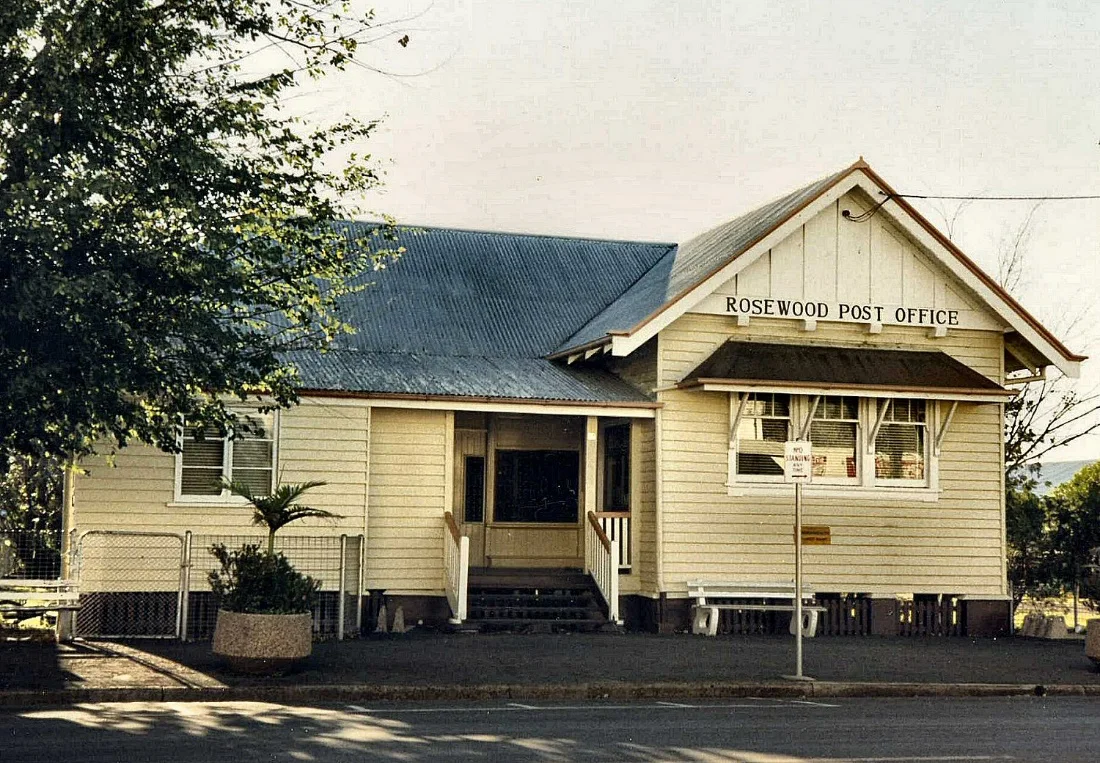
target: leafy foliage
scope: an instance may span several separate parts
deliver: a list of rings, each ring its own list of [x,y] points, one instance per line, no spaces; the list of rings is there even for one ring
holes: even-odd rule
[[[376,125],[350,120],[308,126],[285,112],[283,103],[297,85],[354,62],[357,38],[372,22],[326,0],[5,0],[0,8],[0,341],[0,456],[73,458],[90,452],[96,440],[148,442],[175,451],[180,420],[233,426],[234,418],[222,404],[226,395],[244,400],[264,391],[277,406],[295,402],[295,373],[286,353],[323,348],[346,327],[337,310],[340,296],[356,288],[356,276],[389,257],[393,228],[385,224],[358,241],[332,222],[354,216],[353,202],[379,182],[369,158],[351,151]],[[342,154],[337,170],[325,164],[334,151]],[[289,54],[271,63],[276,49]]]
[[[64,465],[57,459],[20,456],[11,459],[6,470],[0,470],[0,544],[13,553],[20,569],[34,571],[33,577],[59,576],[61,568],[61,544],[62,514],[65,472]]]
[[[1095,565],[1100,564],[1100,462],[1083,468],[1067,482],[1054,489],[1049,498],[1049,519],[1051,544],[1055,550],[1056,576],[1068,586],[1081,585],[1081,594],[1095,605],[1100,605],[1100,571]]]
[[[257,545],[245,545],[234,551],[229,551],[224,544],[215,544],[210,551],[219,560],[221,570],[208,573],[209,583],[221,608],[236,612],[259,614],[296,614],[310,612],[315,597],[321,582],[295,570],[283,555],[261,551]]]
[[[223,483],[233,494],[245,498],[253,508],[253,525],[266,527],[268,531],[267,553],[274,553],[274,540],[276,532],[289,523],[307,518],[337,519],[341,516],[325,510],[302,505],[298,502],[305,493],[326,483],[318,481],[311,481],[302,483],[278,485],[270,495],[256,495],[248,485],[238,482],[229,482]]]
[[[1008,545],[1007,569],[1015,606],[1026,596],[1034,598],[1052,594],[1059,585],[1053,568],[1051,540],[1047,518],[1047,501],[1035,493],[1035,469],[1029,468],[1013,471],[1006,483],[1006,530]]]

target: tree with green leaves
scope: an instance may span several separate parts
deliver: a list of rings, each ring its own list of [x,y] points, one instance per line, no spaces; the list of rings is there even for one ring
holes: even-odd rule
[[[347,327],[338,313],[339,298],[358,285],[357,277],[392,254],[392,226],[378,226],[365,240],[355,239],[333,222],[349,218],[378,178],[369,157],[355,151],[375,126],[350,119],[310,125],[286,113],[285,100],[298,87],[355,62],[357,44],[372,24],[371,14],[355,15],[346,5],[318,0],[6,0],[0,7],[0,369],[0,471],[24,457],[76,459],[104,441],[120,447],[135,440],[175,451],[181,419],[233,428],[237,422],[223,400],[264,398],[281,407],[295,402],[295,372],[287,353],[322,349]],[[342,155],[338,166],[326,163],[335,152]]]
[[[1051,544],[1054,550],[1055,574],[1067,589],[1078,591],[1096,607],[1100,607],[1100,585],[1091,567],[1097,561],[1096,556],[1100,548],[1100,462],[1080,469],[1069,481],[1054,488],[1048,498],[1049,506],[1048,510]]]

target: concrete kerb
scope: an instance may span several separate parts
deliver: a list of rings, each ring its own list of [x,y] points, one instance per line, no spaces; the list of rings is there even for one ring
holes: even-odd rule
[[[171,687],[167,688],[142,687],[0,692],[0,709],[7,710],[111,702],[193,702],[250,701],[295,704],[321,702],[548,700],[663,700],[765,698],[807,699],[871,697],[880,698],[945,698],[1031,696],[1075,696],[1100,697],[1100,685],[1058,684],[1054,685],[1010,684],[822,682],[789,683],[719,682],[697,683],[605,683],[521,685],[501,684],[465,686],[327,685],[251,686],[204,688]]]

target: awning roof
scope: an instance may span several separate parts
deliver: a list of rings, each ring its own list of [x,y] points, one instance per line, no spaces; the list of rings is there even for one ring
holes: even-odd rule
[[[917,396],[932,399],[1002,402],[1013,393],[942,352],[795,345],[736,341],[730,339],[687,376],[676,386],[718,391],[767,391],[806,394],[840,393],[868,397],[904,397]]]

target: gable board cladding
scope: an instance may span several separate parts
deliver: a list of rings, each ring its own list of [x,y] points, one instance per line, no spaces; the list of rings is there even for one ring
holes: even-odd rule
[[[829,528],[829,543],[805,548],[806,580],[821,596],[960,598],[961,633],[996,633],[1007,629],[1002,413],[1013,378],[1054,368],[1072,377],[1084,359],[1066,348],[860,161],[679,245],[436,229],[405,229],[399,236],[407,254],[376,273],[341,308],[357,332],[340,338],[330,353],[289,357],[301,373],[302,403],[271,418],[270,433],[253,440],[184,438],[181,456],[139,446],[88,460],[74,485],[67,529],[253,535],[247,507],[206,483],[216,475],[288,482],[323,480],[309,502],[340,515],[335,521],[292,524],[287,535],[365,535],[361,590],[379,592],[414,621],[437,622],[456,616],[451,533],[468,538],[470,574],[508,573],[511,581],[542,580],[556,569],[578,568],[620,596],[627,626],[672,630],[687,627],[689,580],[784,582],[793,578],[792,489],[782,481],[782,442],[805,437],[814,445],[814,481],[805,487],[805,522]],[[875,608],[875,633],[900,632],[896,607]],[[618,558],[599,557],[600,533],[616,542]],[[367,224],[348,223],[350,235]]]

